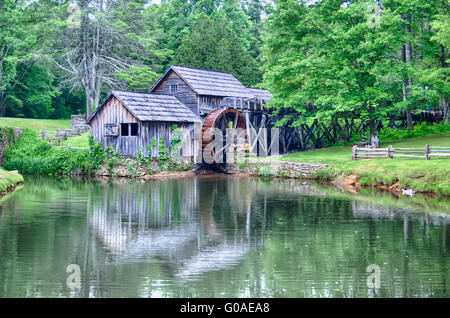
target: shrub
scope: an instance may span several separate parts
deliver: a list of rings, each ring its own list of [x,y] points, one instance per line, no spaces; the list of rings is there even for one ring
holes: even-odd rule
[[[78,170],[82,171],[86,171],[95,167],[102,163],[101,161],[104,156],[104,150],[93,142],[91,150],[61,149],[52,148],[48,142],[41,139],[32,130],[25,128],[22,134],[18,139],[15,144],[8,148],[5,152],[3,165],[6,170],[17,170],[22,173],[53,174],[68,174],[73,173]]]
[[[401,139],[419,137],[446,132],[450,131],[450,124],[438,123],[430,124],[426,122],[422,122],[415,125],[413,130],[409,134],[407,127],[400,129],[395,128],[383,127],[378,133],[379,140],[383,142]]]

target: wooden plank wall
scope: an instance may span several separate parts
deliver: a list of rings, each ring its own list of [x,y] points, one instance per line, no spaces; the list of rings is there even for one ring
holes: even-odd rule
[[[194,114],[198,114],[198,99],[196,93],[178,76],[175,72],[171,70],[155,89],[153,92],[163,94],[174,95],[186,106],[192,110]],[[178,85],[177,93],[172,93],[170,90],[170,86],[175,84]]]
[[[219,107],[223,105],[223,97],[212,96],[208,96],[202,95],[203,96],[199,96],[199,110],[208,113],[216,109],[221,108]]]
[[[117,136],[119,137],[105,137],[105,124],[135,123],[139,122],[121,103],[118,99],[112,96],[107,102],[102,109],[100,109],[91,122],[91,132],[96,142],[100,142],[104,148],[111,144],[121,155],[131,155],[137,151],[137,137],[133,136],[125,137]],[[120,126],[119,128],[119,135],[120,133]]]
[[[157,157],[158,153],[159,137],[163,138],[165,148],[170,148],[170,143],[172,136],[172,122],[140,122],[124,107],[118,99],[111,97],[104,107],[95,115],[91,122],[91,132],[96,142],[100,142],[105,149],[110,144],[117,150],[120,155],[131,156],[136,156],[139,147],[141,148],[142,154],[147,157],[149,155],[147,151],[147,144],[152,145],[152,137],[156,138],[156,147],[152,147],[152,157]],[[105,136],[105,124],[120,124],[123,123],[138,123],[138,136],[120,136],[120,126],[119,129],[119,136],[111,137]],[[184,134],[188,133],[191,140],[186,141],[181,155],[186,156],[193,156],[193,133],[189,133],[193,128],[193,123],[174,123],[184,130]]]

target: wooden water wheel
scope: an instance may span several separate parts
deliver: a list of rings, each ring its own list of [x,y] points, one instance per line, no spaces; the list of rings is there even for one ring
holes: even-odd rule
[[[218,129],[222,132],[223,142],[219,147],[211,149],[211,155],[213,159],[213,162],[208,162],[211,168],[222,172],[226,172],[225,166],[226,162],[226,154],[225,147],[230,144],[230,140],[226,141],[226,129],[231,128],[238,129],[236,128],[246,129],[246,120],[242,113],[235,109],[217,109],[208,114],[203,123],[202,130],[202,153],[205,155],[205,148],[214,141],[214,130]],[[209,153],[208,149],[206,153]]]

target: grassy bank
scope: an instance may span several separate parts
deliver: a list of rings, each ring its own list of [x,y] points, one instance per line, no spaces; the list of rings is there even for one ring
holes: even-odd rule
[[[102,159],[96,159],[97,151],[101,151],[101,147],[95,151],[52,148],[48,142],[38,137],[37,133],[28,128],[24,128],[23,132],[16,142],[6,150],[4,154],[3,167],[9,170],[17,170],[21,173],[44,174],[65,174],[78,173],[98,168]]]
[[[26,128],[34,132],[39,135],[41,132],[41,130],[45,130],[54,131],[58,129],[66,129],[70,128],[70,120],[63,120],[41,119],[20,118],[0,117],[0,127],[22,128],[24,129]],[[85,132],[78,136],[69,136],[66,140],[62,142],[62,145],[65,146],[69,145],[73,147],[81,147],[85,148],[88,147],[88,140],[89,132]]]
[[[434,192],[448,196],[450,196],[450,158],[444,159],[433,158],[430,160],[406,158],[400,158],[388,159],[383,158],[377,159],[359,160],[355,161],[351,159],[351,146],[336,146],[308,152],[300,152],[294,153],[284,156],[281,160],[294,162],[315,163],[329,164],[330,167],[314,173],[315,178],[327,180],[333,180],[343,174],[352,174],[358,177],[362,186],[391,185],[398,181],[400,187],[412,188],[417,191],[428,192]],[[450,132],[430,136],[393,141],[379,144],[381,148],[390,145],[397,147],[424,148],[426,144],[433,146],[450,146]]]
[[[67,175],[89,174],[105,176],[132,177],[142,177],[164,172],[183,172],[192,168],[191,163],[180,163],[172,161],[169,157],[165,155],[166,150],[162,148],[160,154],[157,158],[144,158],[139,152],[136,158],[129,158],[118,155],[116,151],[111,147],[103,149],[100,143],[96,143],[89,137],[89,133],[85,133],[80,136],[74,136],[71,146],[82,147],[89,147],[89,149],[78,149],[52,148],[49,143],[38,137],[37,133],[28,128],[24,128],[23,132],[16,142],[5,150],[3,165],[5,169],[12,170],[17,170],[21,173],[34,174]]]
[[[20,174],[11,172],[5,170],[0,168],[0,194],[6,191],[10,188],[18,184],[23,182],[23,178]]]

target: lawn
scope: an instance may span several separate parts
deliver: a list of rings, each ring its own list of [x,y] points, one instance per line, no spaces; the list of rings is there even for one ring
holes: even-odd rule
[[[70,127],[70,120],[39,119],[21,118],[0,117],[0,127],[27,128],[28,128],[40,135],[41,130],[45,130],[54,131],[57,129],[66,129]],[[79,147],[88,148],[88,140],[89,132],[85,132],[78,136],[69,136],[67,140],[62,142],[62,145],[66,146],[69,145],[73,147]]]
[[[69,145],[73,147],[87,148],[89,147],[88,138],[90,133],[87,131],[78,136],[69,136],[66,140],[62,142],[62,145],[65,146]]]
[[[284,156],[281,160],[294,162],[317,163],[321,163],[330,164],[329,168],[317,172],[317,176],[327,179],[332,179],[338,174],[353,174],[359,177],[362,185],[389,184],[398,180],[402,187],[412,188],[418,191],[432,191],[447,195],[450,195],[450,158],[445,158],[441,159],[433,158],[431,160],[407,158],[356,160],[351,160],[351,146],[336,146],[308,152],[300,152],[294,153]],[[440,134],[389,142],[380,144],[380,147],[387,147],[389,144],[398,147],[425,148],[426,143],[432,146],[450,146],[450,132]]]
[[[42,129],[47,130],[66,129],[70,127],[70,120],[64,120],[42,119],[18,118],[0,117],[0,127],[26,128],[28,128],[36,132],[36,133],[40,133]]]

